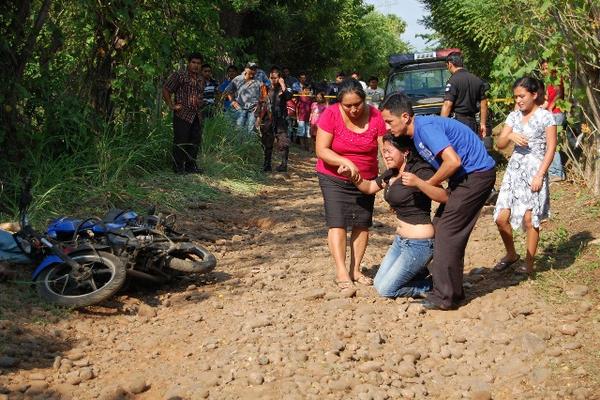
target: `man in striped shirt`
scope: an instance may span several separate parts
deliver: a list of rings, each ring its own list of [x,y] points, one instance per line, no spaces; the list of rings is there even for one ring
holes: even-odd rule
[[[173,120],[174,138],[172,155],[174,172],[182,174],[187,173],[202,173],[201,169],[196,165],[196,159],[201,141],[202,109],[204,105],[204,92],[205,82],[200,73],[200,68],[202,64],[202,56],[198,53],[191,53],[188,57],[188,63],[186,68],[176,71],[170,75],[163,87],[163,98],[168,106],[173,112]],[[175,101],[171,98],[174,93]]]

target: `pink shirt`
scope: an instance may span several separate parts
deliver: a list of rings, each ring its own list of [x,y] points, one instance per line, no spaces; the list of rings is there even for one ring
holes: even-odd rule
[[[319,118],[318,125],[322,130],[333,135],[333,140],[330,148],[337,154],[350,160],[355,164],[363,178],[368,179],[372,179],[378,175],[378,162],[377,158],[378,146],[377,138],[386,134],[386,126],[379,110],[373,106],[369,106],[370,113],[367,129],[362,133],[357,133],[353,132],[346,127],[344,123],[339,104],[334,104],[326,109]],[[320,173],[331,175],[341,179],[349,180],[336,172],[338,167],[326,163],[319,158],[316,165],[316,171]]]
[[[320,116],[323,112],[327,106],[326,105],[325,103],[319,103],[315,101],[311,105],[311,109],[310,122],[311,126],[317,126],[318,120]]]

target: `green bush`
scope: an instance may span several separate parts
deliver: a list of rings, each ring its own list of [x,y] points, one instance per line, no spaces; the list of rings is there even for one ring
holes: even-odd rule
[[[242,140],[229,119],[222,112],[205,121],[203,142],[199,162],[206,172],[200,181],[189,175],[177,176],[171,173],[172,127],[163,120],[153,123],[145,117],[146,123],[140,123],[141,118],[130,118],[138,122],[120,122],[112,127],[105,126],[100,133],[88,135],[84,140],[72,140],[67,147],[63,140],[37,141],[32,137],[19,168],[10,168],[7,163],[0,161],[0,167],[5,171],[0,201],[3,206],[0,216],[2,220],[14,219],[17,213],[19,193],[25,176],[30,175],[32,179],[34,200],[31,208],[34,221],[56,215],[73,214],[100,214],[110,207],[138,207],[154,202],[166,202],[170,208],[179,208],[183,202],[216,196],[216,192],[210,188],[212,181],[227,179],[256,182],[262,178],[257,165],[262,161],[262,153],[258,138],[250,137]]]

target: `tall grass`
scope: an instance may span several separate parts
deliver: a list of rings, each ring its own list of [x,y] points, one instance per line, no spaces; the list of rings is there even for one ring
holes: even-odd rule
[[[30,175],[32,179],[34,200],[31,209],[34,222],[58,215],[99,215],[109,207],[137,208],[154,203],[164,203],[167,207],[177,209],[187,202],[216,198],[219,191],[211,187],[217,181],[230,180],[247,182],[250,186],[262,180],[258,165],[262,160],[262,152],[258,139],[254,137],[241,140],[231,121],[222,112],[205,121],[203,140],[199,163],[205,170],[205,175],[199,177],[190,175],[179,176],[171,173],[172,126],[164,120],[152,123],[121,123],[106,127],[100,132],[78,141],[72,141],[66,146],[56,145],[56,138],[43,142],[32,141],[19,165],[10,164],[5,160],[0,160],[3,178],[0,202],[3,206],[0,212],[1,220],[15,219],[18,209],[18,199],[24,176]]]

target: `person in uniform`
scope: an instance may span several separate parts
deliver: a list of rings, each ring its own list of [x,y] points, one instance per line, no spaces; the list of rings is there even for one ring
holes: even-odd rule
[[[481,138],[488,153],[492,151],[493,147],[491,139],[491,126],[488,122],[488,116],[489,112],[486,94],[490,87],[488,83],[465,69],[462,58],[461,53],[457,52],[451,52],[446,59],[447,68],[452,74],[446,85],[444,103],[440,115],[444,117],[451,116],[458,121],[466,125]],[[493,188],[489,197],[486,201],[486,204],[491,205],[495,204],[498,192]],[[479,124],[477,123],[476,115],[479,111]]]
[[[482,138],[487,137],[487,125],[488,107],[486,95],[486,91],[489,86],[481,79],[464,68],[462,57],[459,52],[452,52],[447,56],[446,61],[447,67],[452,75],[446,84],[444,102],[440,115],[444,117],[452,116],[457,120],[468,126],[477,134]],[[476,113],[480,112],[479,124],[477,124]]]

